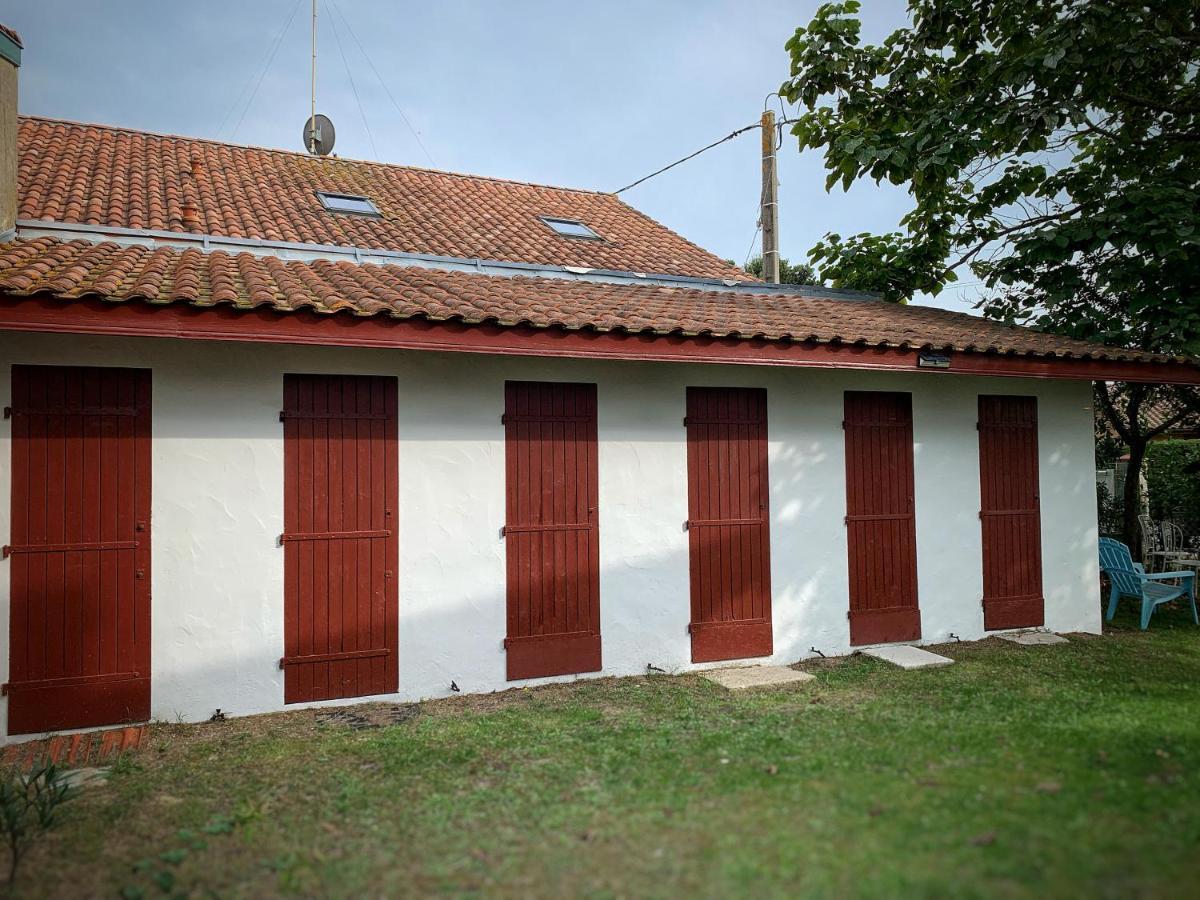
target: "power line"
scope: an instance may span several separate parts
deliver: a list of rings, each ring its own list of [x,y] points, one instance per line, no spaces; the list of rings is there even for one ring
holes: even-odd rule
[[[229,138],[231,140],[235,137],[261,85],[266,73],[269,69],[286,33],[294,20],[304,0],[297,0],[290,15],[283,26],[276,35],[274,42],[246,103]],[[245,89],[244,87],[223,118],[217,132],[219,136],[233,111],[237,106]]]
[[[741,268],[745,269],[750,260],[756,245],[761,228],[761,218],[758,222],[747,253]]]
[[[703,153],[748,131],[762,127],[760,123],[756,122],[736,130],[722,138],[633,182],[613,192],[615,194],[619,194],[636,186],[685,162],[690,160]]]
[[[420,148],[432,166],[436,169],[436,164],[422,141],[419,133],[412,124],[389,89],[374,63],[362,44],[349,21],[335,1],[330,0],[330,5],[341,18],[346,28],[390,100],[404,122],[413,135]]]
[[[349,79],[350,83],[372,150],[375,159],[379,161],[380,157],[358,91],[341,42],[336,23],[336,17],[330,15],[330,22],[332,26],[335,39]]]

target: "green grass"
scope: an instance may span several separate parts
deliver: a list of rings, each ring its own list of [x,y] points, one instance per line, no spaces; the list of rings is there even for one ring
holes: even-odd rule
[[[411,722],[363,732],[319,724],[310,710],[199,726],[158,726],[146,748],[117,767],[108,785],[87,790],[65,810],[62,825],[30,852],[19,888],[27,894],[161,896],[163,887],[197,896],[413,894],[715,896],[1166,896],[1192,893],[1200,845],[1200,633],[1179,611],[1165,610],[1143,634],[1125,624],[1102,638],[1078,636],[1068,646],[1021,648],[996,640],[943,647],[956,666],[908,673],[861,656],[810,667],[819,680],[800,687],[734,695],[694,676],[609,679],[431,703]]]

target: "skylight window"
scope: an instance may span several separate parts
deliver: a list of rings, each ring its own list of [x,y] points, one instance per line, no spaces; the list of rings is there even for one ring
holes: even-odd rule
[[[317,195],[326,209],[335,212],[381,217],[381,214],[372,201],[366,197],[317,191]]]
[[[575,220],[540,216],[540,220],[558,234],[565,237],[595,240],[603,240],[598,234],[582,222]]]

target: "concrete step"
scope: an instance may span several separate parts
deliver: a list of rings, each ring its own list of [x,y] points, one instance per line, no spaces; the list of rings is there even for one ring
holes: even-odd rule
[[[1052,645],[1069,643],[1068,639],[1053,632],[1035,631],[1028,632],[997,634],[1000,639],[1024,646],[1035,646]]]
[[[700,676],[716,683],[730,690],[741,690],[759,687],[773,687],[811,681],[816,677],[811,674],[780,666],[755,666],[711,669],[699,672]]]
[[[903,669],[916,669],[951,665],[955,660],[924,650],[918,647],[906,645],[890,645],[885,646],[863,649],[862,653],[895,665]]]

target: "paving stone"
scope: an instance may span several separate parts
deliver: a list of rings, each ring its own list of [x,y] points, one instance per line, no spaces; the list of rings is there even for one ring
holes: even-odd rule
[[[365,717],[356,713],[344,710],[319,711],[315,717],[316,721],[321,724],[343,727],[347,727],[353,730],[366,730],[380,727],[377,723],[373,722]]]
[[[1036,646],[1062,644],[1069,643],[1068,639],[1052,632],[1033,631],[1035,632],[1008,633],[997,635],[1000,639],[1025,646]]]
[[[395,705],[386,709],[383,714],[384,721],[390,724],[401,724],[411,720],[419,715],[421,711],[420,703],[412,703],[410,704]]]
[[[740,690],[758,687],[771,687],[814,680],[814,675],[780,666],[756,666],[752,667],[722,668],[703,671],[697,674],[730,690]]]
[[[865,649],[860,652],[893,664],[903,669],[914,669],[944,666],[952,664],[954,660],[925,650],[918,647],[906,645],[894,645]]]

